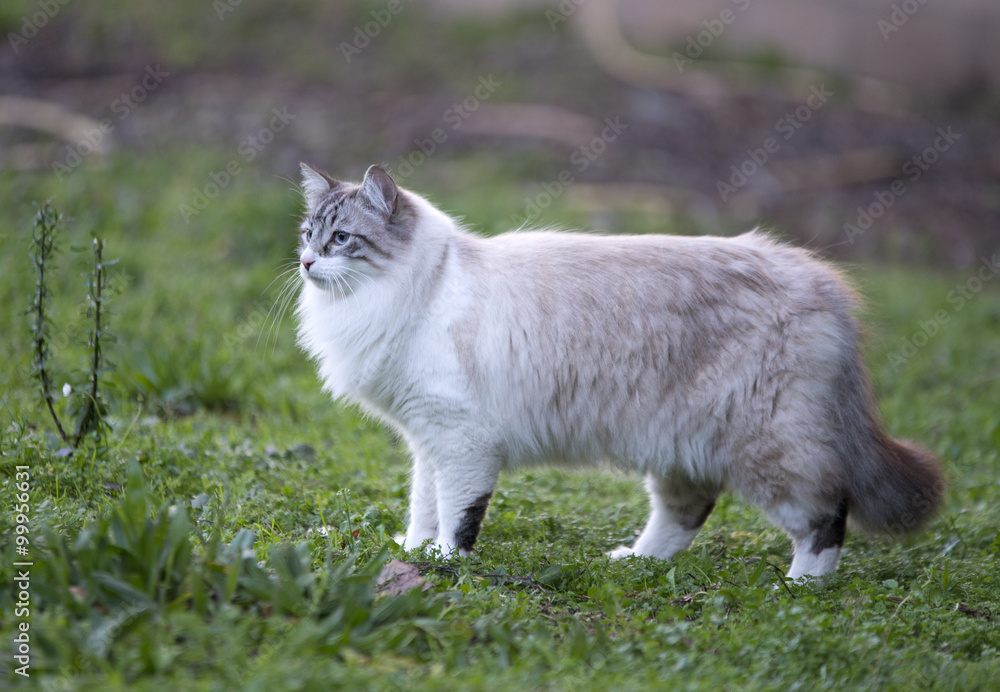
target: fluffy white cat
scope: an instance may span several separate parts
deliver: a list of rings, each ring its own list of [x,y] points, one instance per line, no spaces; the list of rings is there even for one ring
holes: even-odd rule
[[[867,530],[897,535],[918,528],[938,504],[944,485],[938,461],[923,448],[891,440],[883,433],[859,354],[855,295],[833,268],[807,253],[753,232],[736,237],[606,236],[552,232],[512,232],[487,239],[470,233],[417,194],[398,188],[386,170],[373,165],[360,185],[342,182],[302,165],[306,213],[301,225],[299,341],[317,363],[325,388],[387,422],[405,438],[413,454],[410,518],[403,546],[413,550],[429,540],[444,553],[470,553],[501,469],[544,462],[582,465],[606,461],[644,473],[651,504],[650,521],[634,545],[613,550],[612,558],[635,554],[667,558],[688,547],[724,489],[739,491],[792,537],[795,552],[788,576],[820,575],[836,569],[847,521]]]

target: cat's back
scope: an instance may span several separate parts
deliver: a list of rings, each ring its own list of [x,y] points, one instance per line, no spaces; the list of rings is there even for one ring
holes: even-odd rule
[[[490,287],[487,292],[501,300],[510,292],[502,290],[504,284],[516,286],[519,295],[546,297],[549,303],[564,295],[572,303],[584,298],[595,306],[610,307],[624,303],[638,309],[650,302],[667,310],[684,311],[712,304],[739,309],[770,307],[774,310],[816,310],[846,314],[857,306],[856,294],[833,267],[804,250],[778,242],[763,232],[753,231],[734,237],[660,235],[600,235],[552,231],[510,232],[481,241],[481,264]]]

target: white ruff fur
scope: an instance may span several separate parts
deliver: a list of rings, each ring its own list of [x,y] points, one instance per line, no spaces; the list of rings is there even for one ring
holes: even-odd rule
[[[885,530],[912,501],[878,489],[887,483],[926,492],[932,463],[883,436],[873,413],[858,355],[853,293],[827,264],[754,231],[736,238],[656,236],[602,236],[549,232],[514,232],[487,239],[467,232],[421,197],[395,188],[387,174],[372,168],[361,187],[323,180],[304,168],[308,210],[301,247],[303,286],[298,307],[300,345],[317,361],[324,386],[332,395],[357,404],[401,433],[414,454],[410,517],[403,547],[413,550],[429,540],[446,554],[469,552],[501,469],[539,463],[583,465],[608,462],[644,473],[652,504],[649,523],[633,547],[613,550],[612,558],[635,554],[667,558],[688,547],[723,489],[738,490],[791,535],[796,552],[789,576],[819,575],[836,569],[847,514],[869,528]],[[330,240],[341,227],[346,234],[368,234],[369,240],[355,246]],[[394,219],[397,230],[378,229],[379,219]],[[343,253],[369,253],[367,261]]]

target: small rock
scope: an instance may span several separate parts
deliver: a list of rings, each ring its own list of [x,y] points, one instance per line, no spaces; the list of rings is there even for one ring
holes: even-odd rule
[[[289,449],[289,455],[293,458],[298,459],[311,460],[315,459],[316,453],[314,448],[310,445],[306,443],[298,443]]]

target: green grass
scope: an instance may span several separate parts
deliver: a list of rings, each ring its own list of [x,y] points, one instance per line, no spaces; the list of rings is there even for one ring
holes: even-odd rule
[[[645,498],[636,479],[622,474],[541,469],[503,475],[485,522],[475,558],[446,561],[403,552],[390,541],[404,526],[408,467],[407,451],[384,428],[327,399],[295,343],[289,317],[271,331],[269,312],[281,283],[268,286],[291,256],[298,201],[286,182],[257,170],[244,174],[189,225],[177,211],[193,185],[232,153],[184,150],[141,158],[115,158],[57,182],[49,175],[0,174],[0,293],[2,452],[0,536],[14,536],[14,466],[31,466],[32,680],[40,690],[511,689],[985,689],[999,679],[1000,543],[1000,278],[995,278],[956,311],[948,293],[968,276],[871,265],[847,268],[868,298],[868,361],[891,433],[919,440],[943,456],[952,484],[943,510],[924,534],[898,543],[849,536],[840,571],[825,584],[782,585],[779,575],[790,559],[790,541],[740,498],[725,497],[690,550],[669,563],[644,559],[610,563],[604,551],[631,539],[646,518]],[[61,456],[30,380],[30,336],[25,315],[32,279],[27,252],[33,201],[50,197],[67,218],[51,310],[65,346],[57,347],[58,388],[81,368],[82,278],[88,256],[68,250],[96,231],[106,239],[106,257],[121,257],[110,324],[119,342],[108,349],[112,428],[106,453]],[[499,232],[532,189],[521,170],[469,156],[445,166],[427,165],[408,181],[479,230]],[[396,597],[374,593],[380,563],[392,556],[418,564],[433,588]],[[15,631],[12,540],[0,547],[0,630],[6,643]],[[940,309],[949,319],[902,365],[890,358]],[[540,223],[587,224],[589,219],[561,198]],[[639,213],[617,217],[614,230],[651,231],[664,219]],[[14,682],[9,645],[3,645],[0,674]]]

